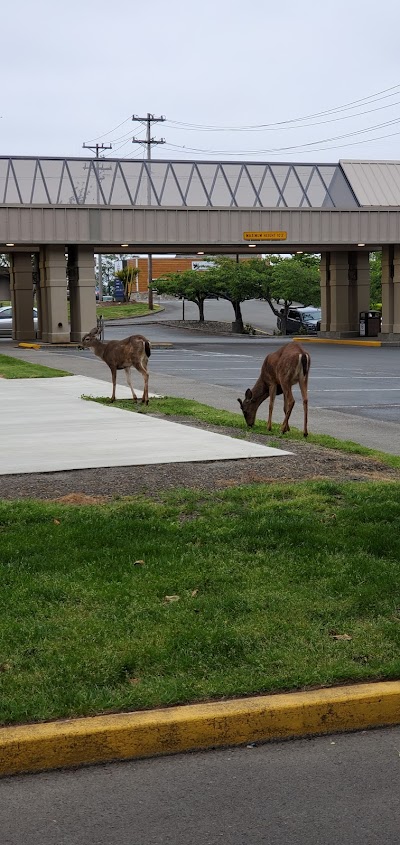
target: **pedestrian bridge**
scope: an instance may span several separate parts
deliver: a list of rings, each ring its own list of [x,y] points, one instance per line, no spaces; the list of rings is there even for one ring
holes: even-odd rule
[[[32,282],[29,256],[34,256],[36,286],[44,296],[40,305],[42,338],[48,341],[78,339],[93,325],[94,296],[93,252],[180,253],[253,253],[308,251],[321,253],[322,331],[327,336],[353,336],[358,334],[358,313],[369,308],[368,252],[372,250],[383,250],[383,333],[389,337],[400,335],[400,162],[346,161],[331,164],[321,163],[228,162],[9,157],[0,157],[0,250],[12,255],[12,284],[16,338],[25,339],[32,330],[27,302],[31,300]],[[67,320],[65,256],[67,250],[71,301],[71,332]]]

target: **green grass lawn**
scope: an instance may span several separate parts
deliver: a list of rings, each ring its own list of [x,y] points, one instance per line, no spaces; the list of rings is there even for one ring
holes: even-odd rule
[[[118,400],[113,403],[113,407],[118,407],[133,412],[149,414],[156,413],[161,413],[167,416],[184,416],[202,421],[217,426],[226,426],[238,429],[245,437],[248,430],[242,414],[237,414],[216,408],[191,400],[173,397],[166,397],[158,399],[151,399],[148,406],[134,403],[130,399]],[[369,448],[351,441],[338,440],[330,435],[318,434],[309,434],[306,442],[344,452],[361,455],[377,459],[386,464],[395,468],[400,467],[400,456],[390,454]],[[252,429],[255,433],[260,434],[280,440],[279,447],[287,440],[304,441],[303,433],[299,429],[293,428],[283,436],[280,432],[280,424],[273,424],[271,433],[267,431],[265,420],[258,419]],[[82,397],[106,405],[111,404],[109,398],[103,397],[97,398],[87,396]]]
[[[68,372],[36,364],[31,363],[5,355],[0,355],[0,377],[8,379],[41,378],[48,378],[66,376],[71,375]]]
[[[102,315],[106,321],[123,318],[144,316],[158,312],[164,309],[159,305],[154,304],[154,310],[149,310],[147,302],[141,302],[139,303],[129,303],[118,305],[104,303],[96,305],[96,312],[97,316]]]
[[[212,493],[182,490],[164,495],[159,502],[138,498],[89,507],[35,502],[0,502],[1,563],[0,624],[0,723],[7,724],[200,700],[371,679],[400,678],[400,484],[315,482],[294,484],[245,486]]]

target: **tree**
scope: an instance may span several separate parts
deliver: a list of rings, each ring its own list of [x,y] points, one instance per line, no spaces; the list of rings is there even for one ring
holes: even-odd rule
[[[380,251],[370,253],[370,301],[373,308],[381,307],[382,299],[382,254]]]
[[[206,299],[216,297],[212,282],[210,278],[210,271],[187,270],[182,272],[169,274],[162,278],[160,278],[154,283],[159,294],[164,294],[180,298],[184,298],[195,303],[199,309],[199,318],[200,322],[204,322],[204,303]]]
[[[285,258],[279,256],[270,256],[270,272],[265,277],[264,288],[262,298],[266,299],[271,309],[276,316],[281,318],[282,334],[286,335],[287,318],[289,309],[293,302],[316,306],[321,304],[319,264],[312,255],[313,261],[305,260],[306,256],[296,256]],[[279,308],[280,303],[283,307]]]
[[[216,266],[205,272],[211,282],[218,297],[231,302],[239,329],[243,332],[243,321],[241,305],[246,300],[259,298],[262,290],[258,265],[264,263],[258,259],[236,262],[226,255],[216,258]]]
[[[0,267],[7,268],[7,270],[10,266],[10,263],[9,258],[7,254],[0,254]]]

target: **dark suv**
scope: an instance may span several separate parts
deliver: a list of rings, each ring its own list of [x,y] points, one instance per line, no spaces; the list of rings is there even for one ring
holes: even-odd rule
[[[321,309],[310,306],[289,309],[287,320],[287,334],[315,334],[320,330],[321,314]],[[277,317],[277,327],[281,332],[282,328],[282,322],[281,317]]]

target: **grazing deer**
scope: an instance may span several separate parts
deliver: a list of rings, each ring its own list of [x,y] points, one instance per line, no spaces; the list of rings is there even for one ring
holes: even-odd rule
[[[142,375],[144,380],[144,387],[142,399],[142,403],[148,404],[148,383],[149,379],[147,365],[151,352],[149,341],[143,335],[133,335],[120,341],[114,340],[104,343],[98,337],[100,330],[98,326],[83,337],[81,343],[81,348],[92,348],[95,354],[107,364],[111,371],[113,388],[111,402],[115,401],[117,371],[124,369],[126,376],[127,382],[131,389],[133,401],[138,401],[131,380],[131,367],[135,367]]]
[[[281,430],[282,434],[289,431],[289,419],[295,403],[292,391],[292,386],[298,383],[301,391],[304,411],[304,420],[303,433],[306,438],[308,434],[307,424],[308,414],[308,378],[311,360],[309,353],[305,352],[299,344],[292,342],[287,345],[279,348],[276,352],[267,355],[262,366],[260,375],[253,388],[246,391],[244,400],[238,399],[239,403],[248,426],[254,426],[257,411],[262,402],[269,397],[269,411],[267,428],[270,432],[272,425],[272,414],[276,395],[283,394],[285,415]]]

